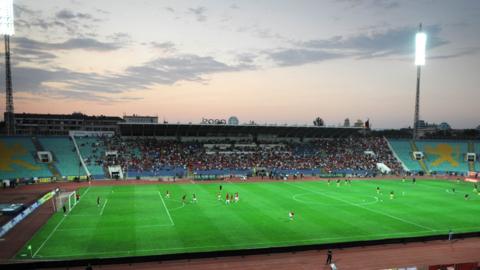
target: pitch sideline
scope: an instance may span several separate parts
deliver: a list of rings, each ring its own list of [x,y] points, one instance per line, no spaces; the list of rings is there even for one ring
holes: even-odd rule
[[[44,241],[32,256],[33,259],[53,235],[57,230],[59,227],[63,222],[68,215],[72,212],[75,207],[79,202],[77,202],[66,215],[65,214],[61,220],[47,237]],[[89,186],[86,191],[82,194],[82,197],[86,195],[91,188],[91,186]]]

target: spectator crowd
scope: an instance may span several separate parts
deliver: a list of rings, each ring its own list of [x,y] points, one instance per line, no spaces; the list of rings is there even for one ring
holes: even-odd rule
[[[392,170],[392,174],[401,174],[403,170],[401,165],[393,155],[385,139],[378,137],[355,137],[331,139],[321,139],[307,142],[289,141],[276,142],[231,141],[225,140],[201,142],[197,141],[184,142],[173,140],[141,139],[128,139],[115,136],[98,138],[91,146],[96,154],[94,162],[103,166],[120,165],[124,171],[151,172],[182,167],[191,171],[202,170],[259,170],[288,170],[319,169],[326,173],[333,173],[340,170],[363,171],[378,172],[376,163],[383,163]],[[110,155],[98,155],[99,151]]]

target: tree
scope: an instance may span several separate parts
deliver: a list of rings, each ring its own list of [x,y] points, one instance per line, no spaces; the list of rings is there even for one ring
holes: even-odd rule
[[[314,126],[320,126],[318,127],[324,126],[324,122],[322,118],[318,117],[316,118],[315,118],[313,122]]]

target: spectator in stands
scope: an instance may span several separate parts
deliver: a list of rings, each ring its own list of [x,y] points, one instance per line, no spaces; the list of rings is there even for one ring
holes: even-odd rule
[[[361,138],[324,139],[306,142],[257,142],[245,141],[240,143],[226,140],[199,142],[186,142],[150,139],[123,139],[117,136],[111,138],[105,137],[97,144],[91,146],[111,151],[117,151],[118,156],[105,156],[94,154],[86,159],[87,164],[97,163],[105,167],[113,165],[120,165],[124,170],[158,175],[163,171],[169,171],[187,168],[192,171],[205,170],[228,170],[227,176],[233,170],[252,170],[256,168],[266,168],[269,172],[269,177],[281,176],[286,169],[291,174],[298,175],[298,170],[320,169],[327,173],[346,172],[362,176],[373,175],[377,172],[376,164],[382,162],[390,168],[393,174],[401,174],[403,170],[400,164],[389,149],[386,139],[373,137]]]

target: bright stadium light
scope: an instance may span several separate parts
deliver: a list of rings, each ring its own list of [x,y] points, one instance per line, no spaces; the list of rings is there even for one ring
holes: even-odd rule
[[[415,39],[415,46],[416,44],[415,53],[415,64],[417,68],[416,94],[415,103],[414,123],[413,130],[413,140],[416,140],[418,136],[419,110],[420,112],[420,87],[421,67],[425,65],[426,51],[426,46],[427,38],[426,34],[422,30],[422,25],[420,22],[419,28],[416,34]]]
[[[416,46],[415,61],[415,65],[420,66],[421,66],[425,65],[426,47],[426,43],[427,37],[425,33],[423,32],[417,32],[415,42]]]
[[[14,35],[14,17],[13,4],[13,0],[0,0],[0,34],[10,36]]]

